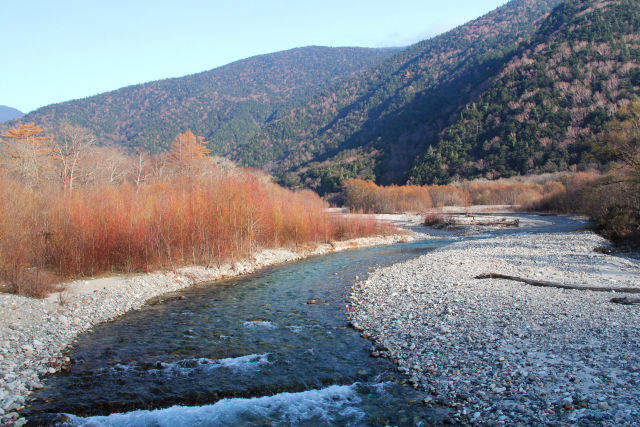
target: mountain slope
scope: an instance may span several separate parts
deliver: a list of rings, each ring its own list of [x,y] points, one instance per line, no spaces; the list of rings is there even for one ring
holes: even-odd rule
[[[24,117],[23,122],[33,121],[47,129],[55,129],[62,119],[92,129],[103,144],[114,144],[152,149],[166,148],[176,134],[187,129],[213,142],[211,147],[216,154],[227,154],[231,148],[248,139],[281,107],[307,98],[326,86],[347,77],[351,77],[390,56],[396,50],[388,49],[305,47],[250,58],[208,71],[184,77],[168,79],[124,88],[99,95],[40,108]]]
[[[2,105],[0,105],[0,122],[2,122],[15,119],[20,117],[24,115],[22,112],[14,108]]]
[[[482,94],[462,110],[454,124],[443,131],[437,143],[416,164],[409,174],[414,183],[446,182],[458,176],[467,177],[486,176],[491,177],[561,170],[581,162],[581,158],[588,150],[587,141],[602,130],[602,126],[614,113],[618,107],[640,97],[640,2],[634,0],[592,1],[568,1],[555,10],[536,34],[529,46],[511,60]]]
[[[284,181],[292,185],[300,178],[305,185],[324,191],[333,191],[342,176],[375,177],[379,183],[402,182],[415,157],[423,153],[462,105],[473,98],[535,32],[544,18],[561,0],[515,0],[486,15],[440,36],[414,45],[368,71],[361,77],[344,81],[314,97],[310,102],[291,109],[268,124],[262,132],[234,153],[234,157],[246,163],[279,173],[294,171]]]
[[[640,1],[636,0],[514,0],[492,12],[444,34],[401,50],[338,49],[310,47],[252,58],[197,75],[134,86],[87,99],[46,107],[24,118],[50,128],[63,118],[93,129],[103,142],[163,149],[176,133],[188,128],[209,139],[212,152],[273,173],[287,186],[312,188],[321,193],[339,191],[342,180],[351,177],[368,178],[380,183],[445,183],[457,178],[492,177],[560,170],[588,163],[590,140],[621,105],[640,97]]]

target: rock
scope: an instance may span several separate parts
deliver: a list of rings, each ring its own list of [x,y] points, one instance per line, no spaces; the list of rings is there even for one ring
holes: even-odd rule
[[[4,418],[10,421],[14,421],[19,419],[19,414],[16,412],[10,412],[6,414]]]
[[[352,321],[348,323],[348,326],[358,331],[361,331],[362,329],[358,323]]]
[[[29,379],[26,383],[29,388],[32,389],[37,389],[42,388],[42,384],[38,381],[30,380]]]

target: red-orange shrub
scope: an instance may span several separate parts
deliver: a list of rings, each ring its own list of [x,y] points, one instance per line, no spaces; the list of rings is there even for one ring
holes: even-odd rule
[[[470,203],[469,195],[462,189],[452,185],[434,185],[428,187],[434,206],[438,207],[449,206],[468,206]]]
[[[92,275],[107,271],[146,271],[153,268],[191,264],[209,265],[250,256],[259,248],[294,245],[383,233],[389,230],[370,219],[336,217],[325,212],[327,205],[319,196],[309,191],[294,193],[269,182],[261,177],[235,170],[228,173],[220,171],[203,176],[177,176],[137,186],[126,182],[118,185],[105,185],[79,189],[71,193],[58,189],[29,190],[9,180],[0,182],[0,280],[15,287],[26,270],[52,271],[61,276]]]
[[[348,179],[343,184],[343,190],[345,205],[349,207],[354,211],[370,213],[391,213],[413,211],[423,211],[432,207],[432,202],[431,195],[427,187],[410,185],[404,186],[379,186],[372,182],[358,179]]]
[[[511,205],[530,206],[539,201],[544,197],[564,190],[566,184],[556,179],[571,180],[579,180],[592,175],[587,173],[580,173],[572,175],[561,176],[555,175],[544,175],[503,179],[494,181],[482,180],[466,181],[452,185],[412,186],[379,186],[372,182],[355,179],[346,180],[343,185],[344,204],[353,211],[379,213],[419,212],[435,207],[479,205]]]

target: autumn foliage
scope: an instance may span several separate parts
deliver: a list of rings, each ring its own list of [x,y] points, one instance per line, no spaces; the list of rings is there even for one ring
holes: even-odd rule
[[[388,213],[408,211],[419,211],[429,208],[433,205],[431,195],[427,187],[415,186],[379,186],[372,182],[358,179],[348,179],[343,184],[344,204],[355,211],[373,213]]]
[[[69,190],[69,186],[54,180],[36,186],[28,185],[11,173],[0,174],[0,280],[12,292],[35,295],[42,294],[43,279],[50,283],[51,275],[64,278],[108,272],[130,272],[192,264],[213,266],[253,256],[258,249],[274,247],[291,247],[379,233],[388,231],[374,221],[337,217],[326,212],[326,202],[310,191],[292,192],[274,184],[264,175],[226,165],[222,167],[204,151],[202,141],[191,134],[177,140],[171,152],[149,159],[128,157],[129,165],[116,180],[107,175]],[[178,151],[186,155],[177,157]]]
[[[44,134],[44,130],[33,123],[20,124],[19,127],[8,130],[6,134],[1,135],[3,139],[1,147],[3,152],[5,161],[3,166],[22,181],[25,185],[30,187],[39,185],[42,178],[42,171],[46,168],[46,164],[53,152],[52,140]]]
[[[512,179],[466,181],[453,185],[442,185],[420,186],[413,185],[399,186],[379,186],[372,182],[356,179],[348,179],[343,186],[344,203],[354,211],[378,213],[420,212],[435,208],[450,206],[491,205],[507,205],[518,206],[529,205],[564,187],[563,183],[555,176],[541,177],[538,182],[530,178],[519,181]]]

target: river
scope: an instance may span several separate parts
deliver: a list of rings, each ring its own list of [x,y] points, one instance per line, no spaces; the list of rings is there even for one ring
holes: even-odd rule
[[[407,385],[390,360],[371,357],[372,343],[350,328],[345,313],[350,285],[366,276],[370,269],[410,259],[461,238],[481,238],[501,233],[570,230],[584,225],[567,219],[556,219],[554,226],[523,230],[504,230],[468,237],[460,236],[337,253],[266,269],[249,276],[195,286],[165,297],[80,336],[70,354],[72,361],[69,369],[48,378],[43,389],[33,395],[23,413],[33,425],[109,425],[113,426],[236,425],[430,425],[447,418],[448,409],[426,407],[423,394]]]

